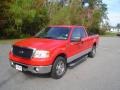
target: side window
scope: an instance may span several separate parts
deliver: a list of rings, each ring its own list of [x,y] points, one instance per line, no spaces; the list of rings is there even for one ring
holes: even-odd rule
[[[77,39],[81,37],[80,33],[80,29],[79,28],[75,28],[72,34],[71,39]]]
[[[82,38],[86,37],[86,33],[84,29],[85,28],[79,27],[81,28],[75,28],[72,34],[72,35],[71,39],[75,39]]]
[[[82,38],[86,37],[86,33],[84,29],[84,28],[81,27],[79,28],[81,37]]]

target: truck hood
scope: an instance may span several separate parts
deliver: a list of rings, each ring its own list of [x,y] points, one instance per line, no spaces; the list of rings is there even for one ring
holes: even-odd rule
[[[33,48],[41,50],[51,50],[57,48],[55,47],[59,47],[63,45],[66,45],[67,41],[68,40],[56,40],[50,39],[36,38],[29,38],[27,39],[26,39],[16,42],[15,45],[18,46],[22,47]]]

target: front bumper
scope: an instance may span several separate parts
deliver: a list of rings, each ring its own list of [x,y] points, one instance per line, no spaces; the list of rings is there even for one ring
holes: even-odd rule
[[[51,71],[52,65],[44,66],[38,66],[26,65],[21,63],[13,62],[15,61],[10,61],[10,65],[14,68],[16,68],[16,65],[18,65],[22,67],[22,70],[20,71],[29,71],[33,73],[37,73],[36,74],[38,73],[41,74],[50,73]]]

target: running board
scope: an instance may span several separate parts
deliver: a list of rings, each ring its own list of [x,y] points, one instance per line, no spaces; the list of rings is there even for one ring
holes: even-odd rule
[[[76,59],[73,61],[69,63],[68,62],[68,67],[71,68],[73,68],[87,59],[88,55],[85,55],[81,57]]]

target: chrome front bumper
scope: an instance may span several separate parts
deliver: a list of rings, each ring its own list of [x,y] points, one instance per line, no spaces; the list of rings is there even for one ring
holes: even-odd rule
[[[27,65],[15,62],[11,61],[10,60],[10,65],[14,68],[16,68],[16,65],[18,65],[22,67],[22,71],[29,71],[33,73],[37,73],[36,74],[38,73],[41,74],[50,73],[51,71],[52,65],[44,66],[37,66]]]

